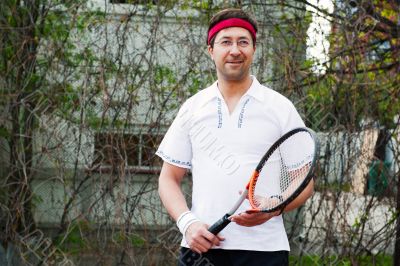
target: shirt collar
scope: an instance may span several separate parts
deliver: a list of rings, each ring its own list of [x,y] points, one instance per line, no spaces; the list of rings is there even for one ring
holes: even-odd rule
[[[261,102],[264,100],[264,91],[265,89],[263,87],[256,78],[255,76],[251,76],[252,79],[252,83],[250,87],[245,94],[250,96]]]
[[[250,87],[244,95],[248,95],[256,99],[257,100],[262,102],[264,99],[264,92],[263,94],[264,89],[263,87],[256,78],[255,76],[251,75],[252,81],[252,83]],[[204,100],[207,102],[215,98],[223,98],[221,93],[218,88],[218,81],[215,81],[211,86],[207,88],[208,92],[204,94]]]

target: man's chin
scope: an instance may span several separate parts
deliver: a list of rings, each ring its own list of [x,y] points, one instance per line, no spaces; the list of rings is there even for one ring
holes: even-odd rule
[[[240,81],[248,77],[249,75],[249,73],[237,72],[239,73],[227,73],[223,75],[225,80],[232,81]]]

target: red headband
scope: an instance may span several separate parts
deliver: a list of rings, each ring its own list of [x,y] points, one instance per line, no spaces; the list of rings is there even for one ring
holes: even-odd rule
[[[223,29],[231,27],[241,27],[247,29],[251,34],[254,41],[255,43],[256,39],[256,31],[253,25],[247,21],[243,19],[237,18],[231,18],[221,21],[215,25],[209,30],[208,35],[207,44],[209,45],[211,40],[217,33]]]

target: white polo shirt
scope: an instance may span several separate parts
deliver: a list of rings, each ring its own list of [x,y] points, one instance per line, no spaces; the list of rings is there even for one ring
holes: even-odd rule
[[[261,158],[270,146],[283,134],[296,127],[304,126],[303,122],[292,103],[282,95],[262,85],[252,76],[253,81],[251,86],[242,97],[230,115],[216,82],[188,99],[182,106],[160,145],[156,154],[168,163],[191,170],[193,179],[192,212],[202,221],[211,225],[230,210],[239,197],[239,191],[243,190],[247,183],[251,174]],[[218,248],[266,251],[289,250],[289,245],[282,218],[278,216],[261,225],[250,227],[243,227],[233,223],[229,224],[220,234],[226,238]],[[237,212],[242,212],[251,207],[246,199]],[[188,247],[184,238],[181,245]]]

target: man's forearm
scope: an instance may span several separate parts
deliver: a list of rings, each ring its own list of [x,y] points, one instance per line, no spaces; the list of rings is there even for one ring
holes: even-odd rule
[[[285,207],[284,211],[287,212],[295,209],[303,205],[307,200],[309,198],[313,195],[314,187],[314,183],[313,179],[312,179],[307,186],[298,197]]]
[[[181,214],[189,209],[185,198],[182,191],[180,183],[181,183],[182,177],[185,173],[184,170],[179,170],[173,169],[169,166],[165,167],[163,166],[160,176],[159,181],[159,187],[158,189],[159,195],[164,206],[173,219],[176,221],[180,214]]]
[[[188,210],[188,207],[185,199],[182,192],[181,187],[169,181],[165,181],[162,185],[160,183],[159,194],[162,202],[165,207],[170,215],[176,221],[180,214]]]

